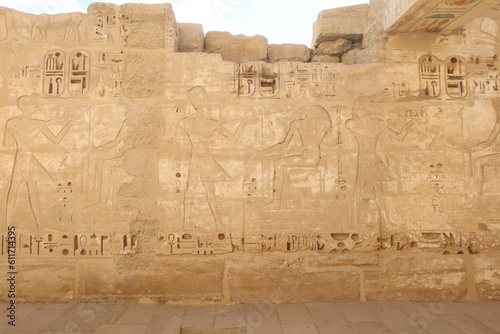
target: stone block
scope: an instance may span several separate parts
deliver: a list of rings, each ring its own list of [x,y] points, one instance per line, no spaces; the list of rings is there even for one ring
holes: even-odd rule
[[[311,256],[307,257],[306,262],[308,268],[315,269],[321,269],[350,266],[374,266],[378,265],[378,255],[370,253],[364,254],[360,253],[356,254],[337,254],[336,256],[326,255],[319,255]]]
[[[354,270],[339,269],[318,271],[306,270],[303,258],[290,258],[274,256],[261,256],[250,261],[239,261],[229,267],[229,285],[231,293],[231,301],[238,303],[299,303],[308,302],[355,301],[359,300],[359,273]]]
[[[473,263],[475,275],[477,298],[483,300],[500,300],[500,256],[497,254],[482,254],[479,256],[473,256]]]
[[[205,52],[205,39],[202,24],[186,23],[178,23],[179,37],[179,41],[178,50],[181,52]]]
[[[37,259],[23,259],[22,263],[17,262],[20,270],[15,277],[15,300],[18,302],[48,302],[52,301],[65,302],[70,302],[74,301],[75,289],[75,261],[68,261]],[[10,270],[6,267],[1,266],[0,269],[2,273],[0,278],[7,286],[8,280],[12,275],[7,274]],[[7,292],[0,296],[0,301],[6,301],[8,296]]]
[[[316,55],[340,56],[352,49],[352,41],[343,38],[339,38],[334,41],[326,41],[321,43],[316,50]]]
[[[357,42],[362,40],[365,29],[369,21],[369,4],[363,4],[361,5],[343,7],[332,9],[324,10],[318,14],[318,18],[313,27],[313,35],[312,46],[315,47],[319,46],[323,41],[332,41],[341,38],[345,38]]]
[[[467,284],[464,260],[459,256],[438,256],[431,254],[418,254],[418,256],[412,255],[399,256],[395,255],[380,258],[379,269],[364,270],[366,296],[368,301],[454,301],[465,300],[467,295]]]
[[[221,32],[211,31],[206,34],[205,44],[206,52],[209,53],[217,53],[221,54],[223,60],[228,61],[232,61],[240,63],[252,61],[267,60],[267,55],[268,43],[267,38],[259,35],[253,36],[251,37],[243,35],[233,35],[227,32]]]
[[[268,61],[271,62],[289,61],[296,62],[309,62],[311,55],[311,49],[304,45],[298,44],[270,44],[268,47]]]
[[[314,55],[312,59],[312,62],[316,62],[335,63],[339,63],[341,62],[341,58],[337,56],[323,55]]]
[[[158,302],[183,301],[195,300],[216,301],[222,301],[224,261],[220,259],[208,258],[202,259],[198,258],[191,261],[184,258],[152,257],[145,254],[139,257],[137,253],[134,257],[124,257],[117,261],[109,260],[97,262],[91,261],[82,262],[81,277],[81,288],[82,300],[89,301],[124,300],[136,301],[141,297],[146,296]],[[96,265],[99,265],[99,275],[96,275]]]
[[[375,40],[371,45],[363,49],[360,49],[356,56],[356,64],[374,63],[379,62],[383,62],[386,57],[386,53],[382,46],[380,46],[384,43],[379,40]]]
[[[360,51],[360,49],[353,49],[349,51],[342,55],[341,60],[343,64],[349,65],[356,64],[356,57],[357,55]]]

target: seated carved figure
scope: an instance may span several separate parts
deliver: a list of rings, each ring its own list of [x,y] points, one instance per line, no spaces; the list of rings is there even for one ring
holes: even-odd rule
[[[322,106],[306,106],[299,109],[295,112],[295,119],[291,123],[283,141],[270,147],[264,151],[264,155],[274,157],[274,193],[273,197],[280,202],[282,198],[284,182],[284,175],[286,167],[306,167],[315,166],[321,161],[321,151],[320,147],[323,140],[332,127],[332,122],[329,114]],[[299,146],[290,144],[296,138],[300,142]]]
[[[500,143],[499,139],[500,135],[500,99],[493,100],[493,106],[496,112],[496,122],[486,141],[480,143],[470,148],[470,154],[472,166],[471,170],[472,174],[473,187],[472,192],[472,201],[466,204],[466,207],[483,205],[483,198],[484,172],[485,168],[492,166],[500,166]]]

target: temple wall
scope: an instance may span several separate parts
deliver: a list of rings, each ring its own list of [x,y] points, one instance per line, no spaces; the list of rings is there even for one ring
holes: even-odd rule
[[[255,61],[243,63],[223,61],[220,54],[177,52],[179,34],[171,5],[126,5],[92,4],[86,15],[76,13],[52,16],[34,16],[0,7],[0,215],[0,281],[16,271],[18,301],[63,301],[218,302],[251,303],[269,302],[498,300],[500,288],[500,108],[496,12],[471,22],[461,35],[446,36],[430,32],[375,37],[381,44],[370,44],[379,56],[361,64]],[[16,257],[14,270],[9,265],[9,247]]]

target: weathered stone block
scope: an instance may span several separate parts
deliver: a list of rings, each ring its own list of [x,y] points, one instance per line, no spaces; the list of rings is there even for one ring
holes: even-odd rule
[[[359,64],[371,63],[382,62],[386,59],[386,53],[382,46],[385,43],[379,39],[376,39],[371,45],[365,48],[360,50],[356,55],[356,63]]]
[[[81,263],[81,288],[82,300],[91,301],[120,300],[132,300],[136,301],[145,296],[160,302],[197,300],[212,301],[223,301],[223,283],[224,263],[223,259],[205,258],[193,258],[189,261],[185,258],[176,258],[156,257],[151,254],[137,254],[133,257],[125,257],[115,260],[86,261]],[[96,276],[97,265],[99,270]]]
[[[341,60],[341,58],[337,56],[323,55],[316,55],[312,57],[312,62],[318,62],[335,63],[339,63]]]
[[[294,303],[315,301],[319,302],[340,301],[354,301],[359,300],[359,273],[354,270],[339,269],[320,271],[309,271],[304,264],[304,260],[298,257],[259,256],[249,261],[239,261],[229,267],[229,284],[231,292],[231,298],[232,302],[259,303]]]
[[[379,258],[377,254],[370,253],[366,254],[359,253],[357,254],[335,254],[333,257],[331,254],[325,255],[320,255],[310,256],[306,258],[306,264],[308,268],[315,269],[319,269],[332,268],[346,266],[374,266],[378,265],[378,260]]]
[[[250,37],[243,35],[233,35],[227,32],[219,32],[211,31],[206,34],[205,44],[206,52],[211,53],[220,53],[224,61],[232,61],[241,63],[244,62],[263,60],[267,60],[267,49],[268,45],[267,38],[259,35]]]
[[[287,61],[300,62],[308,62],[311,57],[311,49],[304,45],[298,44],[270,44],[268,47],[268,61],[271,62]]]
[[[368,301],[452,301],[465,300],[467,295],[467,286],[464,260],[459,256],[438,256],[430,254],[419,254],[415,256],[389,256],[380,258],[380,269],[364,270],[366,296]]]
[[[73,302],[75,294],[75,261],[69,261],[38,259],[23,259],[21,263],[18,259],[17,263],[18,271],[15,277],[14,288],[15,286],[15,297],[8,297],[8,293],[9,289],[2,289],[7,292],[0,294],[0,301],[15,300],[19,302],[48,302],[52,301],[57,302]],[[12,270],[10,270],[2,265],[0,278],[4,286],[10,288],[10,283],[6,280],[13,275],[6,274]]]
[[[476,289],[477,295],[480,300],[500,300],[500,256],[497,254],[482,254],[477,257],[473,257],[473,263],[475,271]]]
[[[356,64],[356,57],[357,55],[360,51],[360,49],[353,49],[349,51],[342,55],[341,60],[343,64],[349,65]]]
[[[202,24],[186,23],[178,23],[179,37],[179,43],[178,48],[180,52],[205,52],[205,39]]]
[[[124,95],[131,97],[146,97],[161,96],[164,94],[166,86],[167,75],[161,70],[167,66],[167,55],[162,52],[151,52],[147,54],[139,53],[130,53],[126,56],[127,64],[124,75],[124,80],[122,88]]]
[[[339,38],[345,38],[356,42],[362,40],[365,29],[369,21],[369,4],[362,4],[364,5],[359,5],[325,10],[319,13],[318,18],[313,27],[313,35],[312,46],[315,47],[319,46],[322,42],[335,40]]]
[[[340,56],[348,51],[352,49],[352,41],[343,38],[339,38],[334,41],[328,41],[322,42],[316,50],[316,55],[320,55]]]

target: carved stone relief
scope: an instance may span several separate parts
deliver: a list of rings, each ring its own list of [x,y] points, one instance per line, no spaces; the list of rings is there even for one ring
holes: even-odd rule
[[[258,105],[230,105],[213,100],[204,87],[195,86],[186,92],[182,102],[171,102],[167,110],[148,104],[141,106],[133,104],[115,106],[115,116],[108,114],[109,106],[80,108],[81,112],[70,114],[65,100],[84,96],[92,87],[92,80],[103,80],[89,70],[93,66],[115,83],[96,91],[96,98],[121,97],[115,88],[125,65],[122,53],[95,52],[96,58],[84,51],[48,51],[44,59],[44,93],[56,97],[68,93],[60,107],[52,100],[53,110],[39,119],[31,116],[37,108],[37,98],[21,98],[18,102],[21,115],[5,120],[4,147],[15,147],[12,175],[6,189],[6,224],[27,216],[35,231],[70,232],[63,225],[71,223],[84,232],[86,225],[103,232],[115,231],[105,227],[106,221],[125,226],[138,217],[165,220],[161,225],[177,233],[195,231],[229,233],[237,239],[260,230],[270,233],[281,224],[281,229],[293,234],[304,221],[313,221],[320,230],[350,230],[355,228],[368,233],[383,233],[403,224],[405,217],[399,212],[393,217],[402,183],[402,158],[395,152],[406,147],[431,157],[430,151],[452,147],[461,141],[446,137],[442,123],[446,112],[448,121],[460,122],[458,108],[431,110],[423,104],[411,107],[397,100],[416,96],[409,94],[387,94],[381,89],[378,97],[363,97],[353,101],[353,108],[322,95],[318,104],[267,106],[266,97],[288,101],[286,94],[273,95],[272,90],[261,82],[262,63],[251,76],[257,83],[252,90],[261,96]],[[452,196],[472,197],[482,201],[484,189],[489,189],[487,204],[495,195],[494,181],[496,154],[471,148],[471,164],[454,173],[465,176],[470,167],[472,193],[450,188],[445,173],[449,166],[444,159],[430,158],[420,177],[429,185],[416,187],[423,197],[415,200],[429,213],[426,222],[443,226]],[[446,68],[446,74],[453,74],[453,58],[444,66],[432,64],[430,57],[425,56],[419,65],[421,75]],[[41,205],[38,187],[43,184],[51,186],[59,204],[53,206]],[[67,174],[53,175],[50,159],[54,159],[68,170]],[[42,159],[51,143],[60,149],[60,154]],[[172,166],[172,176],[166,185],[161,165]],[[285,66],[297,67],[292,63],[272,65],[278,75]],[[77,142],[78,154],[72,155],[70,149],[77,137],[85,140]],[[168,201],[160,191],[164,188],[173,193]],[[272,77],[277,86],[283,85],[283,76]],[[466,80],[462,89],[447,93],[466,94]],[[488,142],[496,141],[495,126]],[[383,113],[375,113],[383,105],[388,109]],[[67,145],[60,144],[70,134]],[[459,62],[457,72],[465,71]],[[23,206],[17,198],[24,197]],[[57,126],[51,125],[58,116]],[[453,84],[446,87],[461,87]]]
[[[440,96],[441,92],[441,65],[436,57],[430,55],[421,57],[419,61],[420,73],[420,86],[425,96],[436,97]]]
[[[337,96],[337,89],[335,85],[337,84],[336,75],[342,70],[338,65],[295,63],[267,64],[257,63],[242,63],[236,71],[236,84],[238,96],[244,98],[277,98],[300,99],[321,99],[326,98],[331,99]]]
[[[166,261],[209,264],[221,269],[228,282],[233,259],[251,258],[257,267],[276,269],[277,257],[306,258],[304,268],[314,273],[351,268],[378,276],[383,266],[378,259],[402,256],[420,261],[420,256],[471,255],[496,254],[500,248],[500,153],[499,149],[500,121],[498,63],[460,53],[459,47],[413,52],[400,47],[401,60],[352,65],[338,63],[262,62],[232,63],[215,54],[175,52],[177,40],[175,16],[170,5],[146,6],[97,3],[90,6],[88,14],[30,15],[0,8],[0,139],[0,228],[17,227],[17,256],[35,261],[85,260],[83,268],[96,259],[110,265],[103,271],[120,285],[127,274],[131,279],[160,273]],[[440,5],[460,16],[478,2],[441,1]],[[438,31],[446,18],[428,17],[414,29]],[[325,268],[333,261],[343,261],[350,256],[363,264]],[[7,233],[0,231],[0,254],[8,252]]]
[[[46,54],[44,64],[44,91],[47,95],[54,96],[58,96],[64,93],[65,87],[66,77],[65,73],[66,69],[64,65],[65,65],[65,53],[61,51],[54,51]]]
[[[94,3],[89,8],[89,15],[88,13],[90,35],[95,45],[119,45],[123,47],[140,48],[165,48],[171,51],[177,50],[177,27],[174,14],[170,4],[158,5],[153,5],[146,7],[142,7],[136,4],[127,4],[120,6],[104,3]]]

